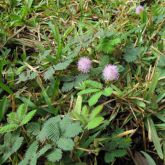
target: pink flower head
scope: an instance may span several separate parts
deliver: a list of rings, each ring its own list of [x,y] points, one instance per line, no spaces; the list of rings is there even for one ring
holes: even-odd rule
[[[117,80],[119,76],[118,69],[116,65],[107,64],[109,65],[105,66],[104,70],[103,71],[103,77],[105,81],[110,81]]]
[[[142,6],[137,6],[136,8],[136,12],[135,10],[136,14],[140,15],[144,10],[144,7]]]
[[[78,70],[83,73],[88,73],[90,71],[92,64],[92,62],[89,58],[85,57],[81,57],[78,62]]]

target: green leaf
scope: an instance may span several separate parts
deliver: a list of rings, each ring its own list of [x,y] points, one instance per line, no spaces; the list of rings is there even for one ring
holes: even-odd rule
[[[150,83],[148,88],[149,88],[145,96],[146,101],[147,100],[151,100],[157,86],[159,79],[160,73],[157,71],[156,71],[153,76],[152,81]]]
[[[24,104],[22,104],[18,107],[17,112],[17,113],[19,120],[22,120],[25,115],[27,111],[27,106]]]
[[[13,154],[18,151],[18,150],[21,146],[23,142],[24,138],[23,137],[19,137],[18,134],[14,134],[8,133],[4,135],[4,144],[0,146],[1,147],[5,149],[4,151],[0,149],[0,153],[1,152],[3,152],[3,156],[0,157],[0,164],[1,164],[5,163],[8,158]],[[1,156],[1,153],[0,154]]]
[[[108,163],[113,162],[115,160],[115,156],[112,154],[114,153],[106,152],[104,158],[105,162]]]
[[[45,154],[48,150],[52,148],[53,147],[49,144],[45,144],[47,145],[43,145],[45,146],[41,148],[43,149],[40,149],[36,156],[38,158]]]
[[[135,62],[140,54],[141,54],[141,49],[137,47],[138,48],[133,47],[133,45],[129,45],[131,46],[126,47],[124,58],[127,62],[132,63],[130,62]]]
[[[81,125],[80,127],[80,123],[76,122],[78,123],[72,123],[67,126],[66,127],[64,134],[64,136],[69,138],[74,137],[79,134],[82,130]]]
[[[148,126],[147,124],[148,128],[148,132],[149,136],[153,142],[156,150],[160,158],[163,159],[164,155],[163,157],[163,152],[161,147],[160,140],[157,133],[155,126],[152,119],[149,117],[148,119],[147,117],[147,122]]]
[[[0,134],[1,134],[13,131],[17,129],[18,127],[18,125],[16,124],[8,124],[2,127],[0,127]]]
[[[120,38],[116,38],[112,39],[108,37],[104,37],[106,38],[101,38],[99,44],[97,48],[98,50],[103,52],[106,53],[112,53],[117,45],[120,43],[121,43],[121,39]]]
[[[103,109],[103,105],[98,105],[100,106],[95,107],[92,111],[90,115],[90,119],[92,119],[96,117],[102,110]]]
[[[147,153],[143,151],[140,152],[145,156],[145,157],[149,165],[156,165],[156,164],[152,157]]]
[[[78,95],[76,102],[76,104],[73,111],[79,114],[81,113],[82,101],[82,96]]]
[[[27,7],[30,9],[33,3],[33,0],[25,0]]]
[[[19,121],[18,116],[16,112],[12,112],[8,114],[7,115],[7,122],[10,124],[19,124],[20,123],[20,119]]]
[[[109,96],[113,93],[113,89],[109,87],[107,88],[105,88],[103,92],[103,95],[108,97]]]
[[[84,83],[87,87],[91,87],[101,89],[103,88],[103,85],[100,83],[96,81],[89,80],[85,80],[87,81],[84,81]]]
[[[109,56],[105,55],[103,57],[102,55],[100,61],[99,66],[104,67],[105,67],[105,65],[109,64],[110,58]]]
[[[79,74],[79,75],[75,77],[74,87],[75,86],[76,87],[80,85],[80,83],[84,81],[88,78],[89,78],[89,75],[87,74]]]
[[[146,106],[146,105],[143,101],[139,100],[134,100],[135,104],[136,104],[140,107],[145,108]]]
[[[97,89],[90,88],[83,90],[79,92],[78,91],[78,95],[81,95],[94,93],[100,91],[100,89]]]
[[[7,97],[3,97],[3,98],[0,102],[0,121],[3,119],[9,105],[9,101],[8,101]]]
[[[56,71],[63,70],[67,68],[69,66],[72,61],[71,59],[66,61],[65,61],[61,63],[57,63],[59,64],[53,66],[55,72]]]
[[[99,92],[91,96],[89,100],[88,101],[89,106],[92,106],[96,104],[103,93],[101,92]]]
[[[103,121],[105,119],[101,116],[97,117],[96,117],[89,121],[88,125],[87,123],[87,128],[89,129],[93,129],[100,125]]]
[[[37,136],[39,134],[40,130],[40,123],[38,122],[31,122],[29,123],[28,123],[26,127],[27,133],[31,134],[35,136]]]
[[[45,73],[44,74],[44,79],[46,80],[50,80],[52,78],[55,71],[54,71],[53,67],[49,67]]]
[[[160,67],[165,67],[165,56],[163,55],[161,55],[159,59],[158,64],[157,66]]]
[[[85,106],[87,105],[83,106],[81,114],[86,117],[88,116],[89,112],[89,110],[87,106]]]
[[[30,161],[35,161],[35,157],[37,157],[37,155],[36,155],[39,145],[37,141],[34,141],[29,147],[26,152],[24,158],[19,164],[20,165],[29,165],[29,161],[32,162]]]
[[[71,88],[72,90],[74,86],[74,82],[65,82],[62,87],[62,91],[65,92],[67,92],[71,90]]]
[[[59,161],[62,157],[62,153],[61,149],[54,149],[47,157],[47,159],[51,162],[55,162]]]
[[[36,112],[36,110],[32,110],[34,111],[29,112],[23,119],[21,123],[21,125],[27,124],[31,119],[32,119]]]
[[[69,151],[73,150],[74,144],[73,140],[68,138],[60,138],[58,142],[57,143],[58,147],[65,151]]]
[[[126,150],[122,149],[117,149],[111,152],[107,152],[104,157],[105,162],[108,163],[112,162],[117,158],[119,158],[125,156],[127,154]]]
[[[8,86],[4,84],[0,81],[0,88],[2,88],[2,89],[10,94],[13,94],[13,92]]]

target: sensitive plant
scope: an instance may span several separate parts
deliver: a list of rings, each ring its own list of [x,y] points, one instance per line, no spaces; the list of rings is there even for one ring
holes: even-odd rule
[[[113,164],[137,164],[139,159],[147,164],[164,164],[165,143],[164,128],[164,100],[165,96],[164,81],[165,72],[164,43],[164,26],[165,10],[162,0],[154,1],[143,1],[139,3],[127,1],[86,1],[82,0],[78,3],[70,0],[62,1],[43,0],[39,3],[33,0],[24,2],[13,0],[0,3],[1,14],[0,19],[0,85],[0,158],[1,164],[38,164],[42,163],[49,164],[102,164],[106,163]]]

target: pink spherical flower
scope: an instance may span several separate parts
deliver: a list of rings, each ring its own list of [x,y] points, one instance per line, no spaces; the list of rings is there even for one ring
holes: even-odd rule
[[[140,14],[144,11],[144,7],[142,6],[137,6],[136,8],[136,12],[135,10],[136,14],[140,15],[138,14]]]
[[[78,62],[78,70],[83,73],[88,73],[90,70],[92,66],[92,62],[89,58],[85,57],[81,57]]]
[[[103,77],[105,81],[110,81],[117,80],[119,76],[119,74],[118,69],[116,65],[112,65],[110,64],[106,66],[105,67],[103,71]]]

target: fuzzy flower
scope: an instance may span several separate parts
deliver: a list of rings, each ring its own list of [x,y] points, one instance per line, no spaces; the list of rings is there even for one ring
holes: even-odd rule
[[[105,81],[110,81],[117,80],[119,76],[118,69],[116,65],[107,64],[109,65],[105,66],[104,70],[103,71],[103,77]]]
[[[78,62],[78,70],[83,73],[88,73],[90,70],[92,66],[92,62],[89,58],[85,57],[81,57]]]
[[[135,10],[136,14],[140,15],[144,10],[144,7],[142,6],[137,6],[136,8],[136,12]]]

